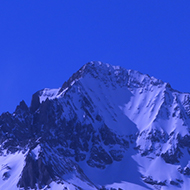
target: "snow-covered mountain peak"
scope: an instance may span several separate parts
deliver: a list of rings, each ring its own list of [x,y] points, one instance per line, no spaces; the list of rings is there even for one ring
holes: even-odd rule
[[[64,83],[61,88],[55,89],[44,89],[38,92],[38,96],[40,97],[40,102],[44,101],[47,99],[45,98],[51,99],[63,97],[67,90],[72,86],[78,81],[82,81],[80,79],[87,80],[91,78],[95,79],[96,83],[101,82],[107,83],[109,86],[109,84],[117,88],[117,86],[130,87],[133,91],[133,88],[142,88],[147,90],[151,88],[151,86],[156,86],[160,87],[167,84],[160,80],[145,74],[143,74],[137,71],[133,70],[128,70],[119,66],[115,66],[105,63],[98,61],[91,61],[93,62],[89,62],[83,66],[75,73],[65,82]]]
[[[128,70],[119,66],[115,66],[97,61],[93,61],[86,64],[70,77],[60,88],[54,89],[45,88],[33,94],[30,108],[22,101],[13,114],[5,113],[0,116],[0,160],[2,164],[0,175],[0,189],[71,189],[97,190],[128,189],[158,189],[162,190],[187,189],[190,183],[190,164],[189,160],[190,150],[190,94],[173,90],[169,84],[150,76],[134,70]]]
[[[168,83],[165,83],[161,80],[154,77],[150,77],[150,76],[146,74],[142,74],[141,72],[134,70],[128,70],[124,68],[119,66],[115,66],[97,61],[93,61],[88,63],[81,68],[78,72],[81,73],[81,77],[85,78],[86,75],[90,75],[97,80],[103,81],[108,83],[112,83],[114,85],[131,87],[132,88],[146,88],[146,89],[151,86],[157,86],[162,87],[164,84],[166,88],[170,86]]]
[[[93,62],[89,62],[83,66],[75,73],[65,82],[64,83],[61,88],[55,89],[50,89],[46,88],[42,90],[41,90],[37,93],[40,98],[40,102],[44,101],[47,99],[45,98],[51,99],[63,97],[66,91],[72,86],[79,80],[84,79],[88,80],[89,77],[98,80],[97,82],[100,81],[104,82],[108,82],[119,79],[120,75],[121,75],[125,76],[125,80],[127,76],[127,70],[122,68],[119,66],[114,66],[97,61],[91,61]]]

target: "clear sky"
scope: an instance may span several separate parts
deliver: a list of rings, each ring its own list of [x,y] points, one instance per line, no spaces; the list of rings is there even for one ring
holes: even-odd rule
[[[32,94],[41,89],[46,88],[58,88],[75,72],[83,65],[90,61],[95,60],[125,67],[127,69],[133,69],[170,83],[173,88],[183,92],[190,92],[190,1],[186,0],[53,0],[2,0],[0,4],[0,109],[0,114],[7,111],[13,112],[21,100],[24,100],[29,106]]]

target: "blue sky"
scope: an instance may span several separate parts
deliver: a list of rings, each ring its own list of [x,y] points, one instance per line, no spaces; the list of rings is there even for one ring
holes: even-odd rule
[[[0,80],[1,85],[0,90],[0,113],[8,111],[12,113],[21,100],[24,100],[29,106],[32,94],[41,89],[46,87],[51,88],[58,88],[75,72],[84,64],[90,61],[95,60],[122,66],[128,69],[134,69],[163,80],[170,83],[173,88],[183,92],[190,92],[190,1],[180,0],[130,0],[57,0],[53,1],[47,0],[21,0],[17,1],[13,0],[2,0],[0,7]]]

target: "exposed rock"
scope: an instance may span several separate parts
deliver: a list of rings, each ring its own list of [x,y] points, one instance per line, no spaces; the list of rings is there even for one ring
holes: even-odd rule
[[[170,182],[171,185],[177,186],[181,185],[177,182],[172,180]]]
[[[144,176],[142,177],[144,182],[149,184],[154,185],[166,186],[167,181],[166,180],[162,181],[158,181],[153,179],[152,176],[149,176],[147,177]]]
[[[38,183],[38,186],[40,189],[51,182],[52,180],[50,176],[49,172],[47,168],[43,162],[41,158],[40,157],[37,161],[33,156],[31,152],[27,157],[26,160],[26,164],[22,172],[22,175],[17,185],[19,187],[23,187],[24,189],[28,189],[29,187],[33,188],[37,188],[36,186]]]
[[[39,92],[35,92],[37,93],[33,94],[31,102],[30,109],[32,113],[34,112],[39,108],[40,104],[39,96]]]
[[[88,161],[87,160],[88,165],[92,167],[96,167],[102,169],[104,169],[106,166],[107,165],[111,164],[113,162],[112,159],[106,151],[100,146],[99,147],[93,146],[90,152],[90,157]]]

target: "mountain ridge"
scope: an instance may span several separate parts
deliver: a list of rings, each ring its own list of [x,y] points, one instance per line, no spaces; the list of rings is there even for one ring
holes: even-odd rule
[[[164,82],[160,80],[153,77],[148,76],[150,75],[140,73],[139,71],[132,70],[128,70],[119,66],[115,66],[108,64],[103,63],[99,61],[91,61],[93,62],[89,62],[83,66],[76,72],[66,81],[63,83],[62,87],[57,89],[58,90],[57,95],[59,96],[61,93],[63,91],[73,84],[73,83],[87,74],[91,74],[93,77],[97,78],[101,77],[102,80],[108,79],[108,77],[106,76],[112,75],[110,74],[120,77],[117,75],[124,75],[121,77],[125,77],[124,79],[125,81],[127,76],[128,77],[131,79],[137,78],[138,75],[139,79],[141,78],[139,77],[145,77],[145,79],[148,79],[151,83],[155,85],[164,83]],[[132,80],[132,83],[136,84],[139,87],[138,85],[141,84],[146,83],[146,81],[141,81],[137,80],[137,81]],[[46,88],[39,91],[37,92],[40,92],[44,90],[52,90],[50,89]],[[168,87],[171,87],[169,83],[167,83]],[[50,93],[50,97],[54,95]],[[107,70],[107,71],[105,74],[104,72]],[[128,82],[131,83],[131,81]],[[100,76],[98,75],[101,74]],[[136,75],[135,77],[133,76]]]
[[[190,168],[189,164],[190,144],[190,93],[181,93],[171,88],[169,84],[157,79],[133,70],[127,70],[119,66],[114,66],[100,62],[88,62],[75,73],[59,89],[43,89],[33,94],[30,108],[22,100],[13,114],[3,113],[0,117],[0,159],[2,164],[0,182],[0,188],[15,189],[21,188],[42,189],[61,189],[65,188],[72,189],[127,189],[171,189],[180,188],[185,189],[189,183]],[[19,165],[13,161],[14,157],[20,159]],[[165,173],[164,168],[170,170]],[[11,168],[19,168],[17,170]]]

